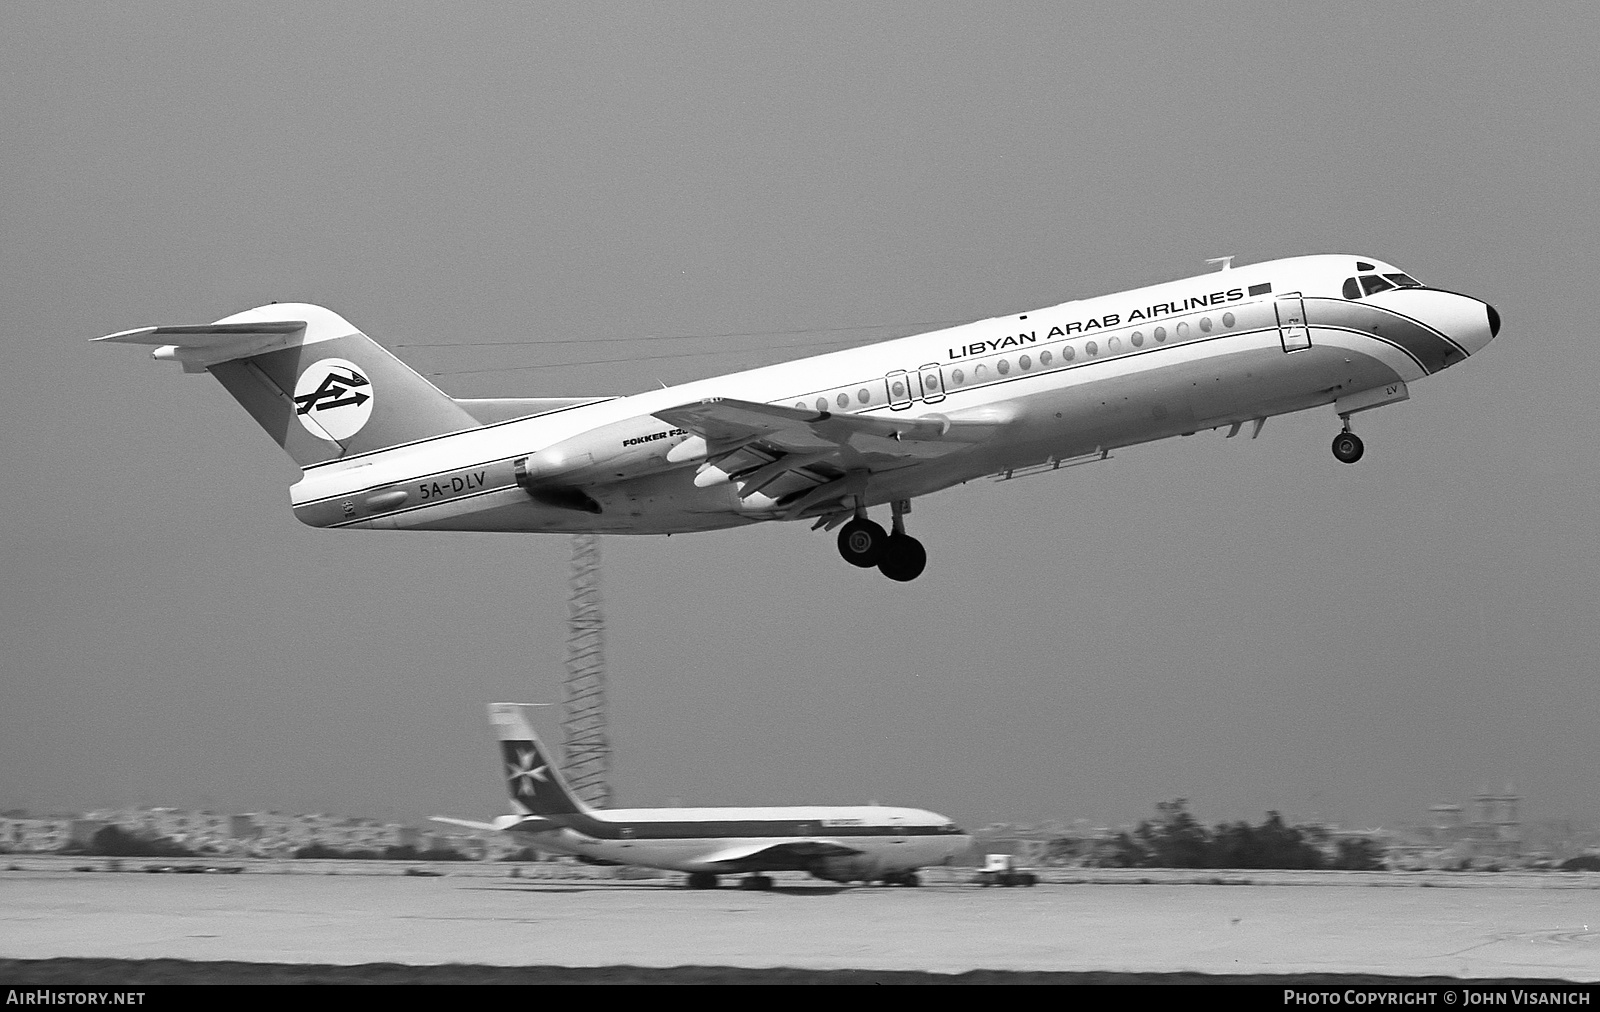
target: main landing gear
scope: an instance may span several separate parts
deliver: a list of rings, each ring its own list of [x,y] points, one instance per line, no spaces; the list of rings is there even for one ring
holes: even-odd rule
[[[692,872],[687,875],[686,884],[689,889],[698,890],[719,888],[719,876],[714,872]],[[744,890],[765,891],[772,889],[774,880],[769,876],[761,874],[751,874],[739,880],[739,888]]]
[[[855,517],[840,529],[837,543],[841,555],[848,563],[863,568],[877,567],[888,579],[906,583],[921,575],[926,565],[926,552],[921,542],[905,533],[903,516],[910,511],[910,500],[897,500],[892,505],[892,533],[885,532],[883,527],[867,518],[863,507],[857,506]]]
[[[1364,452],[1364,445],[1361,439],[1350,430],[1348,416],[1344,416],[1344,429],[1332,442],[1332,452],[1339,461],[1349,464],[1354,463],[1360,459]]]

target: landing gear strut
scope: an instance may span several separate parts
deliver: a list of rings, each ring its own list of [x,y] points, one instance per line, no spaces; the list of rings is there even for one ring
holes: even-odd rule
[[[1349,464],[1354,463],[1362,457],[1364,450],[1364,445],[1361,439],[1350,430],[1348,417],[1344,417],[1344,430],[1332,441],[1332,452],[1339,461]]]

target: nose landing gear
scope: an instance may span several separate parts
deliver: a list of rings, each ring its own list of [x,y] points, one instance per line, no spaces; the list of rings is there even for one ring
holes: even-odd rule
[[[1360,438],[1350,431],[1349,427],[1348,418],[1345,418],[1345,429],[1333,440],[1331,449],[1334,455],[1339,461],[1349,464],[1354,463],[1360,459],[1364,452],[1364,444]]]
[[[848,563],[861,568],[877,567],[883,575],[898,582],[909,582],[922,574],[926,565],[926,552],[921,542],[905,533],[903,516],[910,511],[910,500],[897,500],[892,503],[892,534],[867,518],[863,507],[857,506],[856,517],[840,528],[837,543],[840,554]]]

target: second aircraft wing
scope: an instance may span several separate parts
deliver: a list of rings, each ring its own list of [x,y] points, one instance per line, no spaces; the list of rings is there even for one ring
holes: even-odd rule
[[[719,865],[731,872],[793,869],[808,861],[825,858],[852,856],[863,852],[829,840],[816,839],[775,843],[758,843],[735,846],[699,859],[705,863]]]

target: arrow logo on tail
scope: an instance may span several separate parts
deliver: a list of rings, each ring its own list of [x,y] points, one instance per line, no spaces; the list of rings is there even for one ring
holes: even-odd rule
[[[303,415],[313,410],[321,411],[346,406],[358,406],[370,399],[370,395],[360,392],[357,388],[370,386],[370,380],[353,369],[347,369],[348,376],[331,370],[316,388],[307,393],[294,397],[297,406],[297,414]]]

